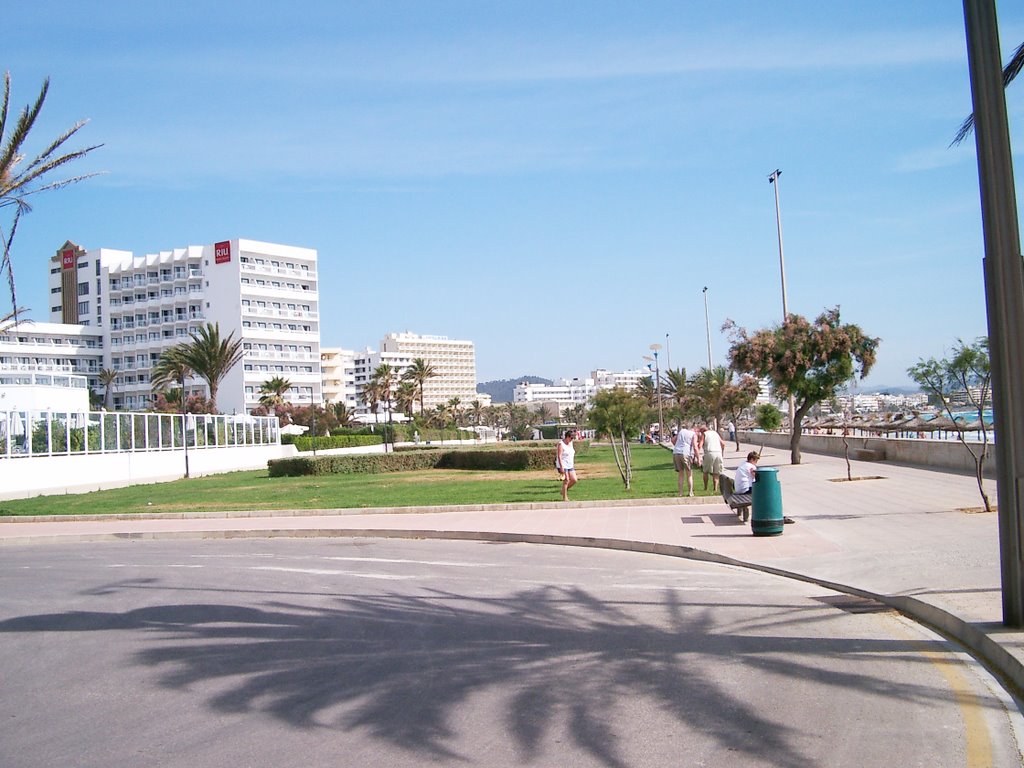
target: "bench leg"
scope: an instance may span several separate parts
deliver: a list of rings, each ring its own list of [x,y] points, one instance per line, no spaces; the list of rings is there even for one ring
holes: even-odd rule
[[[741,508],[742,512],[742,522],[746,523],[749,519],[750,515],[750,506],[745,506]]]

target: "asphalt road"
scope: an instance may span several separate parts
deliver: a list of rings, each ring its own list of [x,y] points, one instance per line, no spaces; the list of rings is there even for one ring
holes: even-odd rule
[[[185,768],[460,765],[513,766],[1019,766],[1020,712],[976,664],[933,635],[887,610],[811,586],[746,571],[648,555],[575,548],[465,542],[279,539],[223,541],[148,541],[7,547],[0,562],[0,765],[11,768],[178,766]]]

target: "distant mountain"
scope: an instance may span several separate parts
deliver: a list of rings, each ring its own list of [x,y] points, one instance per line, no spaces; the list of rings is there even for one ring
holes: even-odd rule
[[[552,385],[552,380],[534,376],[525,375],[515,378],[489,381],[478,383],[477,392],[490,395],[493,403],[502,403],[513,402],[513,398],[515,385],[524,381],[530,383]]]

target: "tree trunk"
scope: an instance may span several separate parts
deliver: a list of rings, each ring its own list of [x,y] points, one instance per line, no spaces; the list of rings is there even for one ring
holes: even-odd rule
[[[609,434],[610,441],[613,451],[614,458],[621,477],[627,489],[629,486],[629,481],[619,457],[619,448],[615,436],[611,434]]]
[[[792,432],[790,444],[791,456],[791,463],[798,466],[801,462],[800,441],[802,434],[802,423],[803,419],[809,411],[813,404],[810,400],[800,405],[795,412],[792,427]]]

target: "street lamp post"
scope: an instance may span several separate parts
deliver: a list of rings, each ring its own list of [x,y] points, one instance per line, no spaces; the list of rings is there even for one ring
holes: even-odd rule
[[[667,370],[669,373],[672,369],[671,367],[670,350],[669,337],[669,333],[665,333],[666,343],[666,348]]]
[[[999,435],[995,445],[996,458],[1003,623],[1010,627],[1024,627],[1024,556],[1020,535],[1024,526],[1024,413],[1018,391],[1024,368],[1024,345],[1019,330],[1024,319],[1024,281],[1011,149],[1007,118],[998,29],[994,0],[964,0],[965,25],[975,121],[985,254],[984,270],[992,379],[993,412]]]
[[[778,181],[782,171],[777,169],[768,176],[769,181],[774,187],[775,204],[776,208],[777,228],[780,268],[783,312],[783,324],[788,320],[788,312],[784,257],[783,240],[779,199],[779,185]],[[790,394],[788,406],[791,432],[794,428],[795,416],[795,401],[794,396]]]
[[[709,371],[713,369],[710,329],[708,307],[708,300],[707,296],[708,288],[706,285],[703,289],[706,327],[707,340],[708,366]]]
[[[659,351],[662,346],[656,343],[649,345],[654,357],[656,373],[656,392],[658,404],[659,418],[659,441],[664,440],[664,427],[662,393],[660,381],[660,369],[658,359]]]

